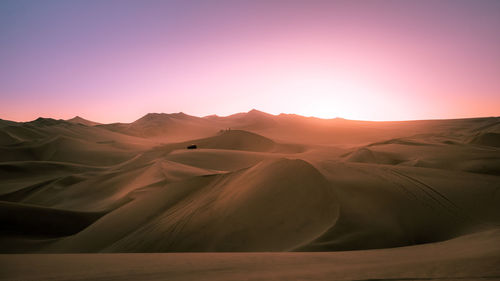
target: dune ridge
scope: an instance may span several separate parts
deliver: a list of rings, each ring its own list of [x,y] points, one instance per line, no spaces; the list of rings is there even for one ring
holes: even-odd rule
[[[328,120],[289,114],[272,115],[256,110],[224,117],[215,116],[197,117],[183,113],[165,114],[148,114],[133,123],[100,124],[78,117],[67,120],[44,118],[25,123],[0,120],[0,218],[7,227],[0,232],[0,251],[11,253],[139,252],[330,251],[377,249],[435,243],[476,232],[497,228],[500,224],[500,153],[498,138],[500,121],[498,117],[465,119],[392,122],[374,122],[333,119]],[[186,149],[194,143],[197,149]]]

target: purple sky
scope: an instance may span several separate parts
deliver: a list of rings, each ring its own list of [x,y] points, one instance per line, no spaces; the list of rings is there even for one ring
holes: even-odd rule
[[[102,122],[130,122],[149,112],[183,112],[200,116],[211,114],[226,115],[255,108],[275,114],[283,112],[327,118],[336,117],[370,120],[395,120],[468,117],[500,115],[500,1],[304,1],[46,1],[1,0],[0,5],[0,118],[21,121],[31,120],[41,116],[66,119],[76,115]]]

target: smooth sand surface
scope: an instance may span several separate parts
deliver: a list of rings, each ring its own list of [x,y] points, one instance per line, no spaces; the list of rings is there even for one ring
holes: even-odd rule
[[[388,249],[340,252],[304,253],[188,253],[148,254],[46,254],[0,255],[1,270],[0,280],[187,280],[500,280],[500,229],[465,236],[447,241],[422,245]]]
[[[103,274],[122,274],[105,268],[119,268],[127,264],[142,274],[145,267],[152,278],[172,274],[176,279],[189,278],[188,270],[192,267],[199,268],[194,274],[240,278],[253,265],[262,267],[261,277],[286,279],[287,274],[311,274],[313,280],[331,275],[349,279],[386,278],[445,278],[496,276],[489,266],[494,262],[498,265],[498,247],[480,247],[481,243],[498,244],[498,228],[500,224],[500,117],[445,120],[430,120],[395,122],[373,122],[338,119],[325,120],[288,114],[273,115],[253,110],[225,117],[211,116],[200,118],[181,113],[169,114],[149,114],[132,123],[100,124],[78,117],[66,121],[43,118],[23,123],[0,120],[0,253],[90,253],[255,252],[301,252],[284,254],[83,255],[71,256],[14,255],[1,257],[12,269],[22,269],[24,260],[41,265],[32,271],[24,270],[27,278],[39,269],[48,275],[59,259],[71,267],[60,267],[62,279],[72,271],[97,266],[94,279]],[[194,143],[198,149],[186,149]],[[139,256],[137,264],[129,262]],[[333,252],[313,254],[309,252]]]

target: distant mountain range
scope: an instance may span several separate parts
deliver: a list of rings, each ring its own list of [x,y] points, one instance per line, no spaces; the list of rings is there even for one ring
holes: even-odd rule
[[[57,120],[49,118],[39,118],[33,121],[27,122],[0,121],[0,126],[25,124],[27,126],[44,126],[72,124],[98,128],[120,134],[162,142],[179,142],[199,138],[210,137],[222,130],[233,129],[250,131],[275,140],[296,143],[321,144],[363,144],[414,134],[426,134],[444,130],[458,134],[462,132],[476,129],[476,130],[496,132],[500,131],[500,118],[494,117],[440,120],[392,121],[382,122],[349,120],[340,118],[326,119],[289,114],[272,115],[258,110],[253,109],[247,112],[222,117],[215,115],[201,117],[192,116],[182,112],[176,113],[149,113],[131,123],[117,123],[103,124],[85,119],[79,116],[66,120]],[[13,141],[17,138],[15,133],[7,137],[7,142]]]

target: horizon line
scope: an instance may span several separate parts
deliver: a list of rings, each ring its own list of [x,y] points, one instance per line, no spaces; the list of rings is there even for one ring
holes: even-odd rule
[[[81,116],[81,114],[74,115],[73,117],[65,119],[61,118],[47,117],[40,116],[34,119],[23,121],[7,119],[0,118],[0,120],[16,122],[17,123],[26,123],[35,121],[39,119],[47,119],[60,120],[67,121],[76,118],[80,118],[89,121],[101,124],[127,124],[132,123],[150,114],[162,114],[167,115],[182,114],[193,117],[200,118],[214,117],[225,118],[235,115],[240,114],[246,114],[254,112],[265,114],[273,116],[288,115],[293,115],[302,117],[307,118],[311,118],[325,120],[331,120],[340,119],[349,121],[372,122],[400,122],[423,121],[455,120],[469,119],[492,118],[499,118],[500,115],[494,116],[481,116],[467,117],[445,118],[436,118],[414,119],[392,120],[373,120],[351,119],[340,117],[325,118],[316,116],[308,115],[302,115],[295,113],[288,113],[282,112],[278,114],[274,114],[253,108],[248,111],[236,112],[228,115],[224,115],[212,114],[201,116],[189,114],[182,111],[176,112],[149,112],[144,114],[130,122],[123,122],[119,121],[115,122],[101,122],[93,119],[89,119]]]

